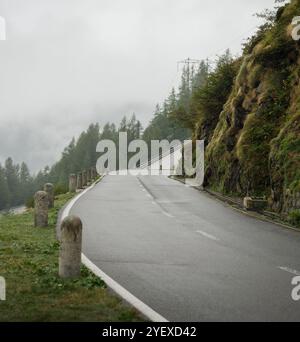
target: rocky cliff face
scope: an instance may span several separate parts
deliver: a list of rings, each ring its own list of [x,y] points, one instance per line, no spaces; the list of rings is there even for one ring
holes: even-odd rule
[[[218,123],[211,133],[206,152],[206,185],[226,193],[232,193],[242,195],[265,195],[269,198],[271,207],[278,212],[287,213],[300,207],[300,41],[293,40],[291,35],[293,18],[300,15],[300,0],[295,0],[278,11],[276,21],[273,27],[259,33],[251,42],[246,49],[240,65],[239,71],[235,79],[232,91],[219,117]]]

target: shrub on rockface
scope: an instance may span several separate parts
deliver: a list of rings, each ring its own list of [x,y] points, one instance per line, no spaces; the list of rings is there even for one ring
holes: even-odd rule
[[[280,133],[277,138],[272,141],[272,147],[270,155],[270,168],[272,185],[272,197],[274,209],[281,211],[289,211],[290,205],[288,202],[290,196],[285,196],[286,192],[293,194],[294,193],[300,193],[300,111],[296,115],[289,119],[287,123]],[[294,203],[291,205],[299,205]]]
[[[288,219],[290,223],[299,227],[300,227],[300,210],[294,210],[290,212],[288,216]]]
[[[234,79],[238,69],[239,61],[235,61],[228,50],[223,56],[219,57],[215,70],[210,73],[204,86],[200,87],[192,94],[191,107],[197,119],[196,137],[209,141],[218,121],[220,112],[222,111],[224,104],[228,98],[232,88]]]

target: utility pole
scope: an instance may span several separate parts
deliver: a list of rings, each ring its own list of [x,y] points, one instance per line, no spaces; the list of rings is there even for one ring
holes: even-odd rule
[[[198,66],[200,65],[202,61],[200,60],[193,59],[189,58],[186,59],[178,62],[178,70],[180,64],[183,64],[185,69],[184,77],[186,77],[185,81],[186,83],[183,90],[183,103],[185,110],[188,115],[190,115],[191,111],[191,96],[193,88],[193,84],[192,83],[194,79],[194,73],[193,75],[194,70],[194,66]],[[192,76],[191,73],[191,69],[192,71]]]
[[[190,85],[190,70],[195,66],[199,66],[201,64],[201,60],[194,59],[188,58],[182,61],[180,61],[176,64],[178,65],[178,70],[180,64],[184,64],[187,68],[187,80],[189,87]]]
[[[186,59],[178,62],[178,65],[183,64],[188,65],[189,68],[190,66],[191,65],[199,65],[201,62],[201,60],[191,59],[192,58],[188,58]]]

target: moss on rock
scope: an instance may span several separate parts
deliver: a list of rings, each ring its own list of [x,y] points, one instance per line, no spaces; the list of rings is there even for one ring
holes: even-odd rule
[[[285,192],[288,188],[292,192],[300,191],[300,45],[289,35],[292,18],[299,14],[300,0],[294,0],[289,4],[282,7],[273,26],[256,37],[252,39],[251,45],[245,50],[245,54],[230,94],[219,117],[217,125],[209,135],[210,139],[206,150],[206,185],[219,189],[226,193],[232,193],[256,195],[266,195],[270,197],[273,208],[280,212],[292,210],[286,202]]]

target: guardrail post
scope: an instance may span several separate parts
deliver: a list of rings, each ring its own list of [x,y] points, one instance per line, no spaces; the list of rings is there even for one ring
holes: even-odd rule
[[[43,191],[39,191],[35,193],[34,200],[35,205],[34,212],[34,226],[37,227],[47,227],[48,225],[48,196],[47,192]]]
[[[77,180],[77,178],[75,174],[70,174],[69,179],[69,192],[72,193],[76,192]]]
[[[44,186],[44,191],[47,193],[48,197],[48,206],[49,208],[53,208],[54,206],[54,185],[50,183],[46,183]]]
[[[62,278],[75,278],[80,276],[81,262],[82,240],[82,223],[79,217],[73,216],[67,216],[61,224],[60,254],[59,257],[59,276]]]

